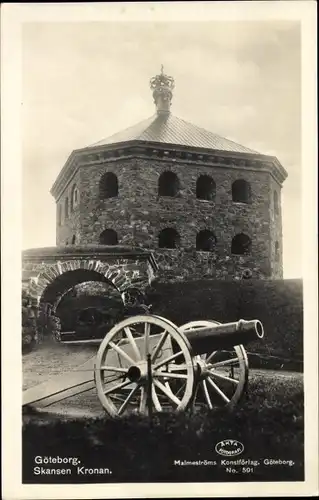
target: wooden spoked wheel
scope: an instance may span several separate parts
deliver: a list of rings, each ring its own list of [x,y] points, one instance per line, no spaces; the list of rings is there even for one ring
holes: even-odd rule
[[[194,357],[196,373],[196,385],[193,402],[195,406],[205,404],[209,409],[222,406],[230,408],[234,407],[242,397],[247,385],[248,379],[248,360],[246,352],[242,345],[238,345],[226,350],[220,350]],[[187,335],[187,331],[198,328],[219,325],[217,321],[210,320],[208,321],[195,321],[184,324],[178,329]]]
[[[183,333],[171,322],[161,317],[150,315],[141,315],[128,318],[113,327],[105,337],[100,345],[95,362],[95,381],[99,399],[106,412],[111,416],[116,418],[132,413],[139,413],[145,415],[152,412],[173,411],[181,411],[186,409],[191,402],[194,389],[194,367],[190,344]],[[179,383],[183,380],[183,386]]]

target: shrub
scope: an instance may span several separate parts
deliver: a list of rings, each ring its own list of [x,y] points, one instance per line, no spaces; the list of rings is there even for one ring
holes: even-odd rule
[[[303,355],[303,305],[302,280],[245,280],[241,281],[225,280],[221,281],[213,280],[199,280],[190,282],[172,283],[154,282],[148,297],[153,306],[152,312],[168,318],[176,324],[180,325],[192,320],[214,319],[221,322],[228,322],[240,319],[258,319],[264,324],[265,336],[263,340],[248,345],[248,351],[258,353],[265,356],[274,356],[284,360],[288,360],[301,363]]]
[[[61,322],[59,318],[55,315],[51,313],[47,314],[43,312],[40,312],[37,319],[37,327],[39,336],[41,336],[41,339],[46,338],[52,338],[55,340],[59,340],[60,336],[61,328]]]
[[[31,351],[34,347],[36,343],[37,339],[36,311],[32,303],[31,297],[29,295],[24,289],[22,295],[22,352],[25,353]]]

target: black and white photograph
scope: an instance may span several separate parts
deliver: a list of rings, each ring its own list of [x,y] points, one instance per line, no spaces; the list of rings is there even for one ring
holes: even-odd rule
[[[8,499],[137,497],[190,496],[268,496],[318,492],[318,452],[317,411],[318,359],[316,225],[315,30],[313,1],[299,2],[203,2],[79,4],[5,5],[3,28],[4,95],[18,91],[3,111],[3,157],[4,295],[3,361],[5,417],[9,422],[5,452],[15,467],[6,478]],[[9,436],[12,428],[18,443],[10,449]]]

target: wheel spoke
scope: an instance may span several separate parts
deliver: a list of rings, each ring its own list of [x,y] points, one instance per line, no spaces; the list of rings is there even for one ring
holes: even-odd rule
[[[153,351],[151,359],[152,359],[152,362],[154,362],[158,355],[164,343],[168,336],[168,332],[165,330],[162,335],[157,345],[156,346],[154,351]]]
[[[153,369],[156,370],[162,366],[165,366],[163,365],[167,364],[174,359],[175,359],[180,356],[184,352],[180,351],[176,353],[161,361],[154,366]]]
[[[135,394],[139,388],[139,385],[136,385],[131,391],[121,406],[118,411],[118,415],[121,415],[124,411],[132,398]]]
[[[136,362],[117,345],[111,341],[109,342],[109,346],[117,352],[131,364],[134,365],[135,363]]]
[[[185,388],[187,384],[185,381],[178,389],[179,390],[177,390],[175,395],[178,396],[181,392],[184,388],[185,390]]]
[[[174,396],[174,394],[168,381],[165,381],[164,384],[167,389],[173,397],[177,397],[177,392]]]
[[[197,395],[198,393],[199,386],[198,382],[195,386],[195,388],[193,396],[193,406],[195,406],[196,402]],[[176,394],[177,396],[177,393]]]
[[[143,386],[141,386],[141,396],[139,410],[141,414],[145,414],[146,412],[147,394],[147,392]]]
[[[109,396],[111,400],[121,401],[119,402],[123,403],[125,399],[123,399],[125,398],[118,395],[112,394],[109,395]]]
[[[100,369],[101,370],[115,372],[123,373],[127,373],[127,369],[119,367],[105,366],[101,366]]]
[[[150,328],[150,323],[146,322],[145,321],[144,330],[144,345],[145,359],[147,359],[147,357],[149,354],[149,346]]]
[[[181,401],[170,391],[159,381],[155,379],[154,378],[154,383],[169,399],[178,406],[180,405]]]
[[[168,372],[164,372],[159,370],[160,371],[156,371],[156,372],[154,375],[157,377],[164,377],[176,379],[186,379],[189,377],[185,374],[173,373]]]
[[[124,382],[122,375],[118,375],[114,377],[115,376],[110,375],[106,377],[104,377],[103,382],[104,380],[104,384],[110,384],[110,383],[118,381],[122,379]]]
[[[209,364],[208,368],[213,368],[218,366],[222,366],[231,365],[239,362],[237,358],[231,358],[231,359],[220,361],[215,363]]]
[[[216,351],[212,352],[205,360],[207,364],[215,355],[218,351]]]
[[[129,341],[131,345],[133,350],[136,357],[136,359],[138,362],[141,358],[140,352],[135,341],[135,340],[129,327],[124,327],[124,330]]]
[[[210,371],[210,376],[218,378],[218,379],[228,381],[234,384],[234,385],[238,385],[239,383],[239,381],[233,378],[232,378],[225,376],[222,375],[214,371]]]
[[[162,407],[159,401],[154,385],[152,385],[152,398],[156,411],[162,412]]]
[[[168,370],[171,372],[173,372],[185,370],[187,371],[188,368],[186,364],[185,363],[181,364],[177,364],[173,363],[168,366]]]
[[[112,387],[112,388],[105,390],[107,391],[103,391],[104,393],[104,395],[110,394],[117,391],[118,390],[125,387],[130,384],[133,383],[129,380],[122,383]]]
[[[207,380],[209,383],[220,396],[226,403],[229,403],[231,401],[228,398],[220,388],[208,377]]]
[[[213,408],[209,394],[209,393],[206,382],[207,381],[203,380],[202,384],[205,396],[205,398],[207,402],[209,409],[211,409]]]

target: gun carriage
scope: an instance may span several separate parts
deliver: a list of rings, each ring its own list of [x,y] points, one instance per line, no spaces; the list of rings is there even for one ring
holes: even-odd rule
[[[96,388],[98,398],[106,412],[113,417],[120,417],[132,412],[143,414],[166,411],[183,411],[191,406],[204,405],[210,408],[223,405],[231,409],[237,404],[245,391],[248,379],[248,361],[244,346],[248,342],[262,338],[264,334],[263,327],[260,321],[256,320],[234,322],[223,324],[214,321],[194,321],[178,327],[168,320],[159,316],[146,314],[127,318],[112,327],[103,339],[96,339],[63,341],[63,333],[60,342],[67,344],[98,344],[97,354],[73,372],[61,374],[48,382],[40,384],[25,391],[23,397],[23,405],[43,408],[74,395]]]

